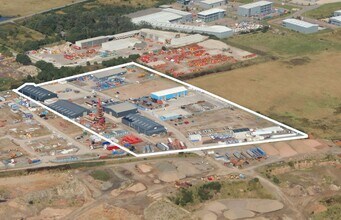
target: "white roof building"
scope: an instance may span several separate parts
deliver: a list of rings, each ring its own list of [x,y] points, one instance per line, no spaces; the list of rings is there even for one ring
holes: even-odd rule
[[[302,33],[306,34],[313,33],[318,31],[318,25],[307,22],[301,20],[289,18],[290,19],[287,19],[283,20],[283,26],[289,29]]]
[[[160,11],[162,12],[159,12],[143,16],[134,18],[132,20],[133,23],[137,24],[143,22],[151,23],[154,22],[164,22],[168,23],[169,22],[173,22],[182,19],[182,17],[181,15],[165,11]]]
[[[259,2],[255,2],[239,6],[240,7],[247,9],[249,9],[257,7],[264,6],[270,4],[272,4],[272,2],[268,1],[257,1]]]
[[[340,16],[332,17],[330,19],[330,23],[334,25],[341,26],[341,14]]]
[[[204,16],[213,15],[211,14],[222,13],[226,11],[224,9],[216,8],[211,8],[213,9],[209,9],[198,13],[198,15]]]
[[[163,90],[155,92],[152,93],[152,95],[160,97],[165,96],[171,94],[173,94],[185,92],[188,90],[183,86],[178,86],[180,87],[176,87],[169,89]]]
[[[334,16],[336,17],[337,16],[341,16],[341,10],[338,10],[334,12]]]
[[[102,44],[102,50],[113,51],[125,49],[132,47],[137,43],[139,43],[143,42],[135,38],[126,38],[124,39],[115,40],[107,42],[106,42]]]
[[[209,37],[198,34],[193,34],[195,35],[190,35],[178,38],[175,38],[171,40],[171,42],[170,46],[173,47],[179,47],[195,43],[198,43],[203,41],[207,39]]]

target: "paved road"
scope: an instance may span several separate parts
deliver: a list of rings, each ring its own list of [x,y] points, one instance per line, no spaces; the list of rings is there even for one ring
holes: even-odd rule
[[[10,19],[2,21],[0,21],[0,25],[3,24],[8,23],[12,23],[19,20],[27,18],[40,14],[48,12],[55,10],[61,9],[69,6],[83,2],[90,1],[88,0],[78,0],[78,1],[76,0],[75,2],[61,6],[53,8],[46,10],[31,14],[19,17],[17,17]],[[19,5],[18,7],[20,7]]]

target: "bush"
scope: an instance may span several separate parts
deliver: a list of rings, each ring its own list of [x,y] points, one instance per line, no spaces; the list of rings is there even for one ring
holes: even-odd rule
[[[31,60],[27,55],[23,54],[17,54],[16,59],[16,61],[24,65],[30,65],[32,63]]]
[[[189,190],[185,189],[181,189],[180,194],[179,196],[175,198],[175,204],[182,206],[184,206],[188,204],[193,202],[193,192]]]

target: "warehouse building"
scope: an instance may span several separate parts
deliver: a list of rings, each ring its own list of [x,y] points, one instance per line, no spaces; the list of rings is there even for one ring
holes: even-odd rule
[[[37,87],[33,85],[27,85],[25,86],[18,91],[21,92],[21,93],[37,101],[41,101],[42,102],[49,99],[56,98],[58,97],[57,94],[40,87]]]
[[[109,41],[109,37],[107,36],[100,36],[92,38],[91,38],[78,41],[75,42],[75,45],[82,48],[83,50],[83,48],[87,48],[97,46],[101,46],[102,44],[103,43]]]
[[[136,105],[133,104],[128,102],[124,102],[120,103],[111,103],[113,104],[103,106],[103,111],[117,118],[118,118],[126,116],[130,114],[134,114],[138,113]]]
[[[85,116],[91,112],[90,110],[71,102],[67,100],[58,100],[58,101],[52,104],[48,105],[48,107],[69,118],[74,119],[80,117]]]
[[[253,3],[242,5],[238,7],[238,15],[246,17],[254,16],[259,15],[266,15],[271,13],[272,11],[272,7],[273,3],[268,1],[259,1]]]
[[[167,132],[166,128],[162,125],[150,119],[139,114],[131,114],[122,118],[122,123],[126,125],[135,129],[138,133],[142,133],[148,136],[150,136]]]
[[[149,23],[155,28],[157,28],[167,30],[172,30],[180,32],[189,33],[195,33],[202,34],[211,35],[215,36],[220,39],[229,37],[233,35],[233,30],[225,26],[220,25],[206,26],[196,26],[188,25],[176,24],[157,22],[153,22],[155,23]]]
[[[179,86],[181,87],[177,87],[169,89],[163,90],[156,92],[153,93],[149,96],[153,99],[158,100],[167,100],[171,99],[185,96],[188,94],[188,90],[183,86]]]
[[[208,9],[218,7],[225,5],[226,5],[227,1],[228,0],[204,0],[199,2],[200,7],[204,9]]]
[[[181,21],[182,20],[182,16],[178,14],[173,13],[164,11],[154,13],[134,18],[133,17],[131,21],[136,24],[143,22],[151,23],[154,22],[163,22],[176,23]]]
[[[283,20],[283,26],[289,29],[302,33],[306,34],[313,33],[317,32],[318,30],[318,25],[316,24],[309,23],[301,20],[295,19],[290,19],[292,18]]]
[[[126,73],[127,72],[125,68],[114,68],[116,69],[105,70],[95,74],[94,76],[98,79],[103,80],[105,80],[115,75],[122,75]]]
[[[171,8],[168,8],[161,10],[165,12],[169,12],[175,14],[176,14],[182,17],[181,20],[181,22],[191,22],[193,21],[193,17],[192,13],[188,12],[175,9]]]
[[[124,49],[132,48],[135,47],[136,44],[139,44],[143,42],[141,41],[136,38],[131,37],[133,38],[128,38],[116,40],[111,41],[103,43],[102,46],[102,50],[108,51],[113,52],[111,51],[116,51]]]
[[[338,10],[334,12],[334,17],[341,16],[341,10]]]
[[[214,9],[209,9],[198,13],[198,19],[199,19],[205,22],[209,22],[217,20],[223,18],[225,15],[225,10],[217,8],[212,8]]]
[[[185,46],[187,45],[201,42],[207,39],[209,37],[198,34],[193,34],[195,35],[190,35],[182,37],[176,38],[171,39],[171,43],[170,43],[169,47],[174,48]]]
[[[337,26],[341,26],[341,14],[340,16],[332,17],[330,19],[330,23]]]

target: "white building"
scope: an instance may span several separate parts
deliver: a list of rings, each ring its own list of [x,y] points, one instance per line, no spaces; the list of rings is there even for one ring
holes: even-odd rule
[[[341,14],[340,16],[332,17],[330,19],[330,23],[337,26],[341,26]]]
[[[134,18],[133,17],[131,21],[134,23],[139,23],[143,22],[143,21],[148,23],[157,22],[167,22],[174,23],[179,22],[182,20],[182,16],[181,15],[165,11],[160,11],[162,12],[158,12],[151,14]]]
[[[341,10],[338,10],[334,12],[334,17],[341,16]]]
[[[108,41],[109,39],[109,37],[107,36],[100,36],[92,38],[77,41],[76,40],[75,45],[82,48],[87,48],[96,46],[100,46],[103,43]]]
[[[246,17],[254,16],[259,15],[264,15],[268,14],[272,12],[272,7],[273,3],[268,1],[259,1],[253,3],[242,5],[238,7],[238,15]]]
[[[102,50],[111,51],[115,51],[129,48],[133,48],[137,43],[141,43],[143,42],[135,38],[126,38],[124,39],[115,40],[107,42],[106,42],[102,44]]]
[[[307,34],[312,33],[314,33],[318,31],[318,25],[316,24],[309,23],[301,20],[295,19],[290,19],[292,18],[288,19],[283,20],[283,21],[282,25],[287,28],[298,32]]]
[[[165,12],[168,12],[179,15],[180,16],[182,16],[181,21],[182,22],[192,22],[193,18],[193,17],[192,13],[188,12],[175,9],[171,8],[167,8],[162,10]]]
[[[226,5],[227,1],[228,0],[204,0],[199,2],[200,7],[204,9],[208,9],[218,7],[225,5]]]
[[[209,22],[217,20],[223,18],[225,15],[225,10],[218,8],[212,8],[198,13],[198,19],[199,19],[205,22]]]

